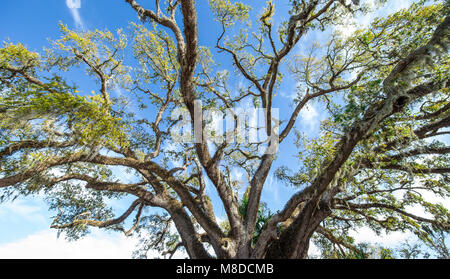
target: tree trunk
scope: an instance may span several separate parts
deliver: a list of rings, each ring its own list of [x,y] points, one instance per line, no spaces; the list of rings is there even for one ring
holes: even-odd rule
[[[292,223],[283,231],[278,239],[271,243],[266,252],[265,258],[270,259],[283,259],[306,258],[308,254],[310,238],[319,225],[331,212],[328,206],[324,204],[319,205],[314,201],[310,201],[302,210]]]
[[[207,259],[211,258],[210,254],[206,250],[203,245],[201,241],[197,236],[194,226],[193,226],[189,216],[186,212],[183,207],[177,207],[169,209],[169,211],[172,217],[177,230],[180,234],[183,244],[188,254],[190,259]]]

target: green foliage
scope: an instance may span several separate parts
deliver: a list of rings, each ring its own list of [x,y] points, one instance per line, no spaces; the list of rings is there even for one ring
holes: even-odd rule
[[[0,66],[3,68],[9,66],[17,67],[21,67],[29,69],[32,69],[40,65],[40,55],[37,53],[29,51],[24,45],[20,43],[15,45],[10,42],[4,42],[2,48],[0,48]]]
[[[173,83],[176,82],[179,66],[177,59],[177,48],[171,37],[163,31],[158,29],[156,25],[154,25],[151,31],[141,25],[131,23],[131,27],[133,32],[133,48],[134,54],[140,64],[139,73],[139,77],[144,79],[144,81],[156,83],[157,81],[161,82],[165,81]]]
[[[445,148],[446,144],[437,140],[431,140],[418,133],[422,127],[441,120],[448,116],[448,111],[430,118],[420,116],[436,113],[448,103],[448,89],[443,89],[418,100],[412,103],[402,111],[384,120],[380,128],[357,145],[350,157],[330,184],[329,188],[338,187],[345,189],[336,196],[343,203],[323,224],[336,235],[348,235],[350,228],[369,227],[377,233],[397,231],[411,231],[425,243],[434,243],[431,235],[448,230],[450,216],[447,207],[439,202],[428,202],[430,196],[446,199],[450,197],[448,174],[433,174],[425,170],[449,168],[450,162],[449,154],[437,154],[421,152],[413,156],[394,156],[412,150],[431,150]],[[291,70],[299,76],[299,81],[318,90],[341,86],[359,75],[359,82],[345,89],[340,97],[323,99],[330,117],[321,123],[321,132],[318,138],[309,138],[300,133],[296,134],[300,166],[296,172],[285,166],[278,169],[276,174],[279,179],[295,187],[305,187],[320,175],[322,164],[335,158],[334,148],[337,142],[354,124],[371,118],[368,108],[379,106],[389,93],[385,89],[383,82],[399,59],[407,56],[409,52],[428,42],[436,27],[448,13],[448,7],[441,3],[425,6],[422,1],[411,5],[410,9],[404,9],[385,18],[377,18],[368,29],[357,31],[348,38],[333,37],[330,43],[322,51],[316,50],[309,55],[298,57]],[[396,90],[407,90],[426,81],[441,81],[443,76],[448,77],[448,51],[441,56],[431,57],[427,65],[414,65],[408,80],[396,81]],[[357,253],[344,247],[342,251],[336,247],[332,248],[332,242],[322,237],[321,247],[330,253],[322,257],[361,258]],[[434,223],[432,228],[424,229],[424,223],[416,216],[407,214],[411,208],[420,208]],[[387,258],[394,257],[393,252],[381,249],[376,257]],[[350,239],[341,239],[344,243],[354,245]],[[359,204],[379,206],[352,207]],[[348,74],[346,65],[352,65]],[[340,71],[344,74],[336,75]]]
[[[235,24],[236,21],[243,21],[247,20],[250,11],[250,7],[244,4],[239,2],[233,3],[228,0],[209,0],[209,4],[215,16],[217,21],[221,22],[225,27],[229,27]]]
[[[155,250],[163,254],[164,252],[173,250],[180,241],[180,239],[177,234],[170,231],[167,226],[168,226],[170,218],[166,212],[161,214],[152,214],[141,219],[140,224],[137,230],[137,235],[139,238],[139,243],[137,249],[133,253],[133,258],[142,259],[147,259],[147,255],[150,250]],[[179,250],[184,250],[183,246]],[[167,256],[163,255],[165,257]]]
[[[46,77],[43,73],[54,68],[66,70],[75,65],[86,64],[90,75],[104,74],[102,82],[120,82],[127,83],[127,69],[115,57],[119,50],[126,48],[126,39],[119,30],[117,40],[110,31],[100,31],[79,33],[69,30],[65,25],[60,25],[63,37],[53,43],[53,50],[48,49],[45,57],[30,51],[22,44],[5,43],[0,50],[1,61],[0,70],[1,87],[0,100],[0,147],[9,143],[33,141],[47,141],[50,147],[51,142],[66,141],[67,145],[60,143],[62,149],[54,150],[50,148],[26,150],[13,156],[1,156],[0,161],[2,175],[12,175],[28,169],[38,168],[48,162],[50,158],[67,158],[85,153],[94,153],[103,147],[114,149],[126,148],[128,144],[130,125],[122,111],[113,109],[106,92],[98,93],[92,90],[92,95],[81,94],[76,86],[70,85],[58,72]],[[2,197],[2,201],[20,195],[36,194],[43,191],[47,193],[47,198],[51,209],[60,212],[55,218],[55,225],[60,225],[80,217],[80,214],[88,214],[91,220],[105,220],[112,217],[112,209],[106,206],[104,198],[118,198],[118,194],[109,194],[84,188],[82,184],[65,181],[55,188],[52,181],[57,177],[55,173],[81,173],[102,179],[113,178],[110,170],[86,163],[75,163],[68,166],[63,166],[37,174],[11,192],[7,191]],[[75,226],[65,229],[68,238],[75,239],[87,233],[87,226],[79,223]]]
[[[265,203],[261,203],[258,210],[257,219],[254,232],[253,233],[252,242],[253,246],[256,243],[264,229],[267,223],[273,215]],[[247,188],[247,189],[242,198],[239,205],[239,211],[243,218],[245,218],[247,211],[248,201],[250,188]]]

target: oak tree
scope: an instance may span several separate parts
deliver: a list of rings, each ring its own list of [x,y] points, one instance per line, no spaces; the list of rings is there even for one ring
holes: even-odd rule
[[[450,149],[445,138],[450,132],[449,58],[450,22],[448,1],[417,1],[408,8],[375,20],[366,28],[344,35],[338,31],[343,18],[372,12],[364,1],[320,0],[290,1],[285,15],[277,11],[277,2],[269,1],[258,8],[228,0],[210,0],[204,3],[188,0],[155,1],[147,7],[138,0],[124,0],[140,19],[125,30],[100,30],[77,32],[61,24],[61,37],[42,53],[32,52],[22,44],[6,42],[0,50],[0,185],[2,202],[18,196],[42,194],[56,213],[52,226],[72,238],[83,236],[92,227],[116,230],[141,237],[141,250],[135,256],[144,257],[149,248],[170,256],[181,247],[192,258],[306,258],[311,240],[324,251],[323,257],[366,256],[348,232],[367,226],[377,232],[410,231],[429,244],[436,240],[433,236],[448,232],[450,215],[445,205],[428,199],[429,195],[449,199]],[[263,203],[260,196],[270,173],[276,173],[277,182],[292,186],[296,191],[282,208],[277,209]],[[325,116],[317,137],[308,137],[295,122],[312,102],[323,105]],[[206,109],[231,114],[231,129],[224,131],[226,140],[211,141],[207,120],[201,116]],[[214,45],[200,46],[198,8],[206,6],[220,27],[214,35]],[[279,91],[288,76],[297,82],[292,110],[276,119],[274,103],[283,101]],[[255,128],[246,122],[242,124],[233,112],[246,102],[263,111],[263,124]],[[100,85],[86,95],[66,73],[81,68]],[[283,145],[295,147],[298,164],[273,168]],[[180,109],[187,111],[191,141],[174,139],[174,131],[186,118],[173,112]],[[268,140],[257,141],[239,140],[238,128],[262,131]],[[214,200],[207,192],[208,184],[216,192],[226,217],[218,218]],[[126,200],[131,202],[126,212],[116,212],[109,202],[114,199]],[[313,32],[324,36],[321,44],[313,44],[305,37]],[[231,169],[240,169],[248,180],[237,181]],[[233,92],[232,85],[238,79],[243,80],[238,92]],[[228,69],[216,62],[218,58],[229,61]],[[116,88],[121,88],[121,97],[110,94]],[[129,109],[130,99],[137,105],[135,112]],[[125,171],[132,175],[132,181],[125,179]],[[424,214],[414,213],[418,207]]]

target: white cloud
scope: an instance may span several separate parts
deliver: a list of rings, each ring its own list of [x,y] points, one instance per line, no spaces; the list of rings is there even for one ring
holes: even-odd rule
[[[374,231],[367,227],[362,227],[350,233],[350,235],[354,238],[356,243],[361,243],[365,242],[375,244],[375,243],[380,244],[384,246],[392,247],[396,246],[401,243],[414,236],[411,232],[402,232],[398,231],[394,232],[391,232],[387,234],[383,232],[378,236]]]
[[[132,252],[136,249],[138,242],[137,237],[125,237],[122,233],[116,232],[109,232],[95,228],[91,228],[92,233],[77,241],[67,241],[62,233],[59,239],[55,229],[37,230],[23,238],[18,239],[16,238],[10,242],[4,242],[0,244],[0,259],[5,258],[88,258],[132,258]],[[20,227],[14,228],[17,223],[22,223],[26,221],[27,225],[36,228],[48,227],[49,223],[49,218],[44,215],[44,211],[41,202],[36,202],[24,200],[14,200],[16,201],[1,204],[0,209],[0,229],[5,224],[14,224],[8,227],[10,232],[3,232],[14,235],[14,230],[19,230]],[[148,254],[148,258],[161,257],[159,252],[150,250]],[[177,251],[173,258],[185,258],[186,256],[183,251]],[[120,205],[118,200],[112,200],[116,207]]]
[[[347,38],[351,36],[357,29],[357,20],[351,15],[347,14],[343,19],[341,24],[336,26],[334,30],[344,38]]]
[[[68,8],[73,9],[80,9],[81,7],[81,0],[66,0],[66,6],[67,4]]]
[[[46,219],[42,214],[42,208],[36,205],[28,204],[23,200],[15,200],[14,202],[10,202],[2,204],[0,211],[0,221],[7,219],[12,220],[20,219],[21,220],[25,220],[32,223],[37,224],[44,224],[48,221]]]
[[[309,247],[308,254],[309,257],[314,259],[315,258],[320,258],[321,254],[321,250],[315,245],[313,241],[310,241]]]
[[[75,23],[76,28],[83,29],[84,29],[84,25],[83,21],[79,12],[79,9],[81,9],[81,0],[66,0],[66,5],[69,9],[72,15],[73,19]]]
[[[396,12],[402,9],[408,8],[411,4],[411,3],[415,1],[407,0],[400,0],[402,1],[396,0],[391,0],[393,1],[389,1],[387,5],[385,7],[386,10],[392,12]]]
[[[0,259],[127,259],[132,257],[132,253],[136,249],[137,239],[132,237],[127,237],[118,233],[112,234],[94,228],[91,234],[77,241],[67,241],[62,234],[58,239],[56,230],[47,230],[41,231],[14,242],[0,245]],[[149,259],[160,257],[158,251],[149,251],[148,256]],[[186,254],[178,250],[172,258],[185,258]]]
[[[371,10],[371,11],[365,14],[360,14],[362,13],[356,15],[348,14],[342,19],[342,24],[335,27],[335,31],[339,33],[344,39],[350,36],[359,28],[367,28],[373,20],[377,17],[383,17],[389,14],[395,13],[402,9],[408,8],[413,1],[409,0],[394,0],[388,1],[385,5],[381,4],[379,0],[367,0],[361,3]]]
[[[72,242],[66,241],[63,236],[57,239],[57,233],[53,230],[46,230],[34,234],[14,242],[0,245],[0,258],[40,258],[44,259],[55,258],[124,258],[130,258],[135,247],[136,241],[132,239],[118,236],[113,236],[100,232],[96,232],[80,240]]]
[[[300,113],[302,124],[307,127],[311,130],[315,130],[319,123],[319,114],[313,105],[309,104],[305,104],[307,105],[302,109]]]
[[[372,230],[368,227],[363,227],[356,230],[351,231],[349,235],[354,238],[356,244],[363,243],[367,243],[373,245],[380,245],[384,247],[394,248],[409,239],[418,239],[413,233],[409,232],[401,232],[397,231],[388,233],[382,233],[378,235]],[[311,257],[320,257],[321,251],[311,240],[308,255]]]
[[[272,174],[267,178],[266,182],[266,186],[264,188],[267,192],[268,195],[270,195],[272,200],[270,200],[271,203],[275,203],[275,205],[280,205],[280,198],[279,187],[281,186],[276,183],[274,183],[274,175]]]
[[[298,94],[294,89],[291,93],[287,93],[284,91],[280,91],[280,93],[279,93],[281,97],[291,100],[291,101],[295,99],[298,95]]]

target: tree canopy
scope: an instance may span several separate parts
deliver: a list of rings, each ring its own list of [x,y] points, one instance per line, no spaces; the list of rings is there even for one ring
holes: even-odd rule
[[[124,0],[140,20],[113,32],[107,30],[75,31],[60,23],[61,36],[39,54],[20,43],[5,42],[0,51],[0,201],[41,193],[55,213],[52,227],[74,239],[89,233],[89,226],[121,231],[127,235],[138,235],[142,243],[135,257],[144,257],[150,248],[170,256],[180,247],[192,258],[307,258],[311,241],[321,250],[321,257],[346,258],[368,257],[370,248],[355,242],[348,232],[366,227],[378,232],[412,232],[429,246],[448,256],[443,238],[450,229],[448,202],[450,194],[450,133],[449,70],[450,10],[449,1],[415,1],[409,8],[375,19],[365,28],[346,34],[339,32],[344,18],[374,12],[365,1],[319,0],[289,1],[288,7],[277,8],[278,3],[271,1],[257,7],[228,0],[211,0],[203,4],[190,0],[170,0],[142,6],[138,0]],[[270,173],[275,173],[278,183],[294,188],[295,192],[282,208],[274,208],[260,199]],[[325,116],[317,136],[310,136],[295,123],[312,102],[323,105]],[[220,28],[212,36],[214,44],[202,46],[197,14],[200,6],[206,6]],[[284,82],[297,83],[291,111],[277,111],[276,102],[287,102],[279,95]],[[206,111],[230,116],[231,127],[218,136],[205,115]],[[70,72],[80,68],[99,85],[90,92],[81,92],[76,80],[70,79]],[[255,128],[251,121],[239,118],[238,109],[247,105],[262,110],[262,120]],[[278,162],[282,146],[290,146],[295,162]],[[216,193],[226,216],[218,216],[213,197],[206,192],[209,184]],[[109,203],[114,199],[130,201],[126,212],[117,212]],[[415,257],[417,246],[402,249],[403,257]],[[254,132],[265,135],[261,141],[252,141],[244,135]],[[323,37],[319,45],[306,37],[315,32]],[[245,172],[246,179],[233,178],[233,168]],[[232,88],[237,79],[243,80],[237,91]],[[389,258],[391,251],[381,249],[379,254]],[[184,126],[184,140],[176,138]],[[116,96],[110,93],[119,88],[123,94]],[[447,202],[447,206],[436,201],[436,196]],[[133,180],[126,180],[124,173],[132,174]],[[230,62],[222,66],[218,59]],[[130,103],[138,104],[133,111]]]

